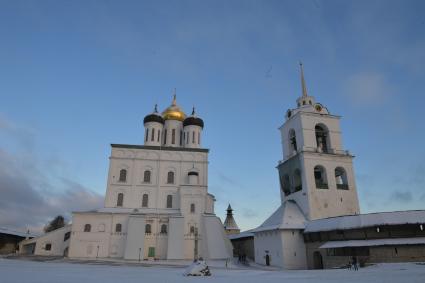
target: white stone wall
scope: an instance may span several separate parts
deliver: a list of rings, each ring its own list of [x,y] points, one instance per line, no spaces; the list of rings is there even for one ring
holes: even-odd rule
[[[262,265],[266,265],[266,255],[268,254],[270,257],[270,265],[283,268],[284,267],[283,250],[283,241],[281,231],[277,230],[272,230],[268,231],[259,232],[255,233],[254,241],[255,257],[255,262]]]
[[[302,230],[270,230],[268,231],[256,232],[254,238],[255,262],[262,265],[266,265],[266,255],[270,255],[270,265],[286,269],[307,269],[306,249],[302,233]]]
[[[281,233],[283,243],[283,247],[284,269],[307,269],[306,247],[304,241],[302,230],[282,230]]]
[[[310,220],[343,215],[359,214],[360,210],[354,174],[352,166],[352,158],[348,156],[335,156],[323,154],[304,154],[304,168],[305,172],[303,181],[309,189],[307,194],[309,206],[309,218]],[[314,175],[314,167],[319,164],[325,168],[327,177],[328,189],[317,189],[316,187]],[[348,185],[348,190],[337,189],[335,177],[335,167],[342,167],[346,170]]]
[[[180,210],[180,195],[179,188],[183,185],[189,185],[189,179],[188,172],[193,171],[198,173],[197,181],[198,183],[196,187],[206,195],[207,189],[207,173],[208,160],[206,152],[196,152],[174,151],[140,149],[112,148],[112,153],[110,159],[110,164],[107,191],[105,199],[105,207],[116,207],[118,194],[123,192],[124,196],[123,208],[135,208],[142,209],[142,199],[144,194],[149,194],[149,209],[166,209],[166,201],[168,193],[173,195],[173,210]],[[127,170],[127,178],[126,182],[119,182],[119,176],[121,168]],[[169,171],[174,172],[174,183],[171,184],[167,183],[167,175]],[[144,182],[144,173],[147,169],[151,172],[151,179],[149,183]]]

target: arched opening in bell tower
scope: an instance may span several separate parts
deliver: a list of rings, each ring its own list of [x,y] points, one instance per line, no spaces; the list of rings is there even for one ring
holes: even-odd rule
[[[321,189],[328,189],[328,184],[327,180],[326,171],[324,167],[320,165],[318,165],[314,167],[314,172],[315,182],[316,188]]]
[[[326,126],[322,124],[319,124],[315,126],[315,134],[316,138],[317,148],[320,152],[328,153],[329,151],[328,134],[328,130]]]
[[[289,134],[290,151],[290,154],[292,154],[292,153],[297,151],[297,147],[296,134],[294,129],[290,129]]]
[[[338,189],[347,190],[349,189],[347,175],[345,169],[341,167],[337,167],[335,170],[335,180],[337,188]]]
[[[294,177],[294,192],[301,191],[302,189],[302,180],[301,173],[300,169],[295,169],[293,179]]]

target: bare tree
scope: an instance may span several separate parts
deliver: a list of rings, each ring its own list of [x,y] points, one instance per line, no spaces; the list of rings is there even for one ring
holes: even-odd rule
[[[63,216],[62,215],[58,215],[44,227],[44,232],[47,233],[63,227],[66,225],[65,220]]]

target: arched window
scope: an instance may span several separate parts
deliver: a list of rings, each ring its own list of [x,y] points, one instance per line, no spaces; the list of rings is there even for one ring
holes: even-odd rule
[[[302,186],[301,171],[299,169],[295,169],[294,174],[294,190],[295,192],[300,191],[302,190]]]
[[[126,182],[127,176],[127,170],[125,169],[121,169],[120,172],[119,177],[119,181],[122,182]]]
[[[117,196],[117,206],[122,207],[123,205],[123,201],[124,195],[123,193],[119,193]]]
[[[186,144],[189,144],[189,132],[186,132]]]
[[[164,135],[164,144],[168,143],[167,142],[167,129],[165,129],[163,133]]]
[[[160,138],[161,130],[158,130],[157,137],[157,142],[160,142]]]
[[[283,193],[284,191],[285,196],[289,195],[291,192],[291,187],[289,175],[285,174],[282,178],[281,176],[281,186]]]
[[[148,136],[149,130],[150,129],[146,128],[145,133],[145,141],[148,141]]]
[[[143,178],[144,183],[150,183],[151,179],[151,171],[149,170],[145,170],[144,173],[144,180]]]
[[[195,213],[195,205],[193,202],[190,206],[190,211],[191,213]]]
[[[152,233],[151,230],[151,225],[150,224],[146,224],[145,227],[145,234],[151,234]]]
[[[155,128],[152,128],[151,135],[151,141],[154,141],[155,135]]]
[[[315,182],[316,188],[321,189],[328,189],[328,186],[326,172],[325,168],[322,166],[318,165],[314,167],[314,172]]]
[[[170,184],[174,184],[174,173],[173,171],[169,171],[167,175],[167,183]]]
[[[192,131],[192,143],[195,144],[195,133],[196,132]]]
[[[84,232],[91,232],[91,225],[89,224],[85,224],[84,228]]]
[[[166,206],[166,208],[172,208],[172,195],[167,195]]]
[[[148,194],[143,194],[142,199],[142,207],[148,207]]]
[[[198,144],[200,144],[200,132],[198,132]]]
[[[122,225],[119,223],[117,223],[115,227],[115,232],[118,232],[116,233],[122,232]]]
[[[316,125],[315,128],[315,132],[317,147],[319,150],[320,151],[326,153],[329,151],[327,139],[328,139],[328,132],[327,128],[323,125]]]
[[[290,152],[291,150],[290,154],[292,154],[292,152],[296,152],[297,150],[297,146],[295,130],[293,129],[292,128],[289,132]]]
[[[161,232],[159,233],[163,234],[167,234],[167,225],[166,224],[162,224],[161,227]]]
[[[180,143],[179,143],[181,147],[182,143],[182,140],[183,136],[182,131],[180,131],[180,135],[179,139]]]
[[[341,167],[337,167],[335,170],[335,180],[337,188],[338,189],[348,190],[349,189],[347,175],[345,169]]]
[[[174,144],[175,144],[175,140],[176,130],[174,129],[172,129],[172,139],[171,143]]]
[[[190,234],[195,234],[195,227],[194,226],[190,226]]]

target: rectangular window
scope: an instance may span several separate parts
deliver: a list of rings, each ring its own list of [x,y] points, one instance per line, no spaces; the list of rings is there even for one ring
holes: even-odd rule
[[[180,147],[182,144],[182,131],[180,131],[180,140],[179,138],[180,142]]]
[[[186,135],[186,144],[190,143],[189,142],[189,132],[187,132]]]
[[[200,144],[200,132],[198,132],[198,144]]]
[[[175,144],[175,132],[176,134],[175,129],[172,129],[172,139],[171,143],[174,144]]]
[[[158,129],[157,138],[157,142],[160,142],[160,135],[161,131],[159,130]]]
[[[45,250],[48,251],[50,251],[52,246],[52,244],[48,243],[45,245]]]

